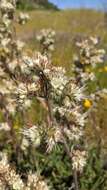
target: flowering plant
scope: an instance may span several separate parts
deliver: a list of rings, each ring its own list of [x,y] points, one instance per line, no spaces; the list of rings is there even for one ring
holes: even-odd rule
[[[42,48],[42,52],[33,52],[33,56],[29,56],[25,50],[24,52],[24,43],[17,39],[16,31],[14,25],[15,21],[21,24],[25,24],[29,17],[27,14],[21,13],[17,20],[15,17],[15,11],[16,5],[14,0],[1,0],[0,5],[1,16],[0,31],[0,101],[0,108],[4,118],[0,125],[0,130],[6,133],[6,143],[10,143],[11,148],[13,151],[16,158],[16,162],[18,166],[22,158],[30,153],[33,159],[34,172],[30,169],[24,179],[21,179],[22,171],[21,175],[16,173],[20,171],[18,167],[16,169],[12,168],[11,163],[8,163],[7,158],[11,160],[11,156],[4,153],[5,147],[3,144],[2,152],[3,152],[0,164],[0,188],[4,190],[8,188],[18,190],[31,190],[46,190],[51,189],[42,178],[39,170],[37,161],[35,161],[36,149],[43,149],[46,155],[50,154],[61,145],[63,146],[66,153],[71,164],[71,172],[73,174],[75,190],[79,190],[78,175],[82,173],[87,161],[88,155],[85,144],[84,133],[84,128],[89,111],[84,109],[83,102],[87,97],[85,93],[85,85],[87,80],[82,80],[84,79],[83,75],[87,74],[84,69],[86,65],[94,65],[98,62],[102,62],[105,52],[96,48],[97,39],[91,37],[89,40],[76,44],[81,48],[80,53],[75,65],[74,72],[75,76],[73,77],[67,76],[65,68],[61,67],[55,67],[52,63],[50,53],[54,48],[54,42],[55,32],[51,30],[42,30],[37,38]],[[28,122],[26,118],[26,112],[31,106],[34,99],[39,102],[45,111],[45,115],[40,123],[36,123]],[[23,127],[15,131],[13,119],[19,112],[21,114],[23,122]],[[91,107],[89,102],[86,101],[85,104],[87,107]],[[31,150],[33,150],[33,157],[31,151]],[[88,74],[88,80],[90,77]]]

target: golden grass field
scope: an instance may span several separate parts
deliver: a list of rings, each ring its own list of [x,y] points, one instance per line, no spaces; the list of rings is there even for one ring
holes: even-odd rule
[[[54,11],[40,11],[38,10],[29,12],[30,18],[29,22],[23,27],[17,27],[17,31],[20,37],[26,40],[29,40],[29,45],[33,48],[37,47],[37,42],[36,44],[35,37],[36,35],[41,29],[46,28],[51,28],[55,30],[56,32],[56,50],[54,53],[54,63],[60,65],[60,64],[69,67],[70,64],[71,66],[72,55],[74,52],[74,40],[76,36],[84,36],[95,35],[99,37],[101,37],[102,42],[106,42],[107,41],[106,32],[106,26],[104,19],[104,13],[95,11],[93,10],[85,10],[79,9],[81,10],[74,10]]]

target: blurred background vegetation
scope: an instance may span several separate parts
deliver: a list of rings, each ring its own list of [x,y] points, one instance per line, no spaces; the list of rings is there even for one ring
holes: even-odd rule
[[[37,8],[41,9],[45,9],[58,10],[58,7],[52,3],[47,0],[17,0],[17,8],[20,9],[28,10],[39,9]]]

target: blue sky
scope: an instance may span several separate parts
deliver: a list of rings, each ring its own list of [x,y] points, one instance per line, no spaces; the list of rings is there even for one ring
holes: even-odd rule
[[[98,9],[103,7],[104,6],[103,2],[104,4],[104,1],[106,2],[106,0],[55,0],[50,0],[50,2],[52,2],[58,6],[60,8],[78,8],[82,7],[89,8],[98,8]]]

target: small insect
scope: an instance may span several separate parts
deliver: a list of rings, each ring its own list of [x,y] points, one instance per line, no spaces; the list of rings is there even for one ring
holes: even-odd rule
[[[43,96],[44,98],[48,98],[50,93],[49,94],[51,87],[51,85],[49,80],[45,75],[42,70],[39,70],[38,72],[39,80],[40,78],[39,82],[40,80],[41,91],[43,92]]]

